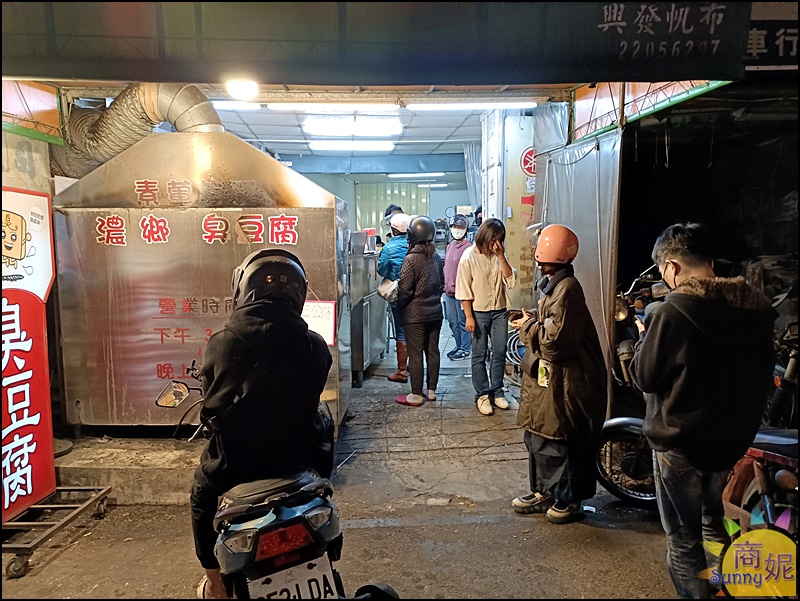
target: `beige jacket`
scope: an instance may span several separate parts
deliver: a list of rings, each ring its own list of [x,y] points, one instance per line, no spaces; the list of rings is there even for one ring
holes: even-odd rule
[[[506,310],[509,305],[507,290],[514,287],[516,283],[516,270],[512,268],[512,275],[504,279],[501,269],[500,261],[495,255],[484,255],[477,251],[477,247],[473,245],[464,251],[459,261],[456,279],[455,297],[459,300],[473,300],[473,311],[483,311]]]

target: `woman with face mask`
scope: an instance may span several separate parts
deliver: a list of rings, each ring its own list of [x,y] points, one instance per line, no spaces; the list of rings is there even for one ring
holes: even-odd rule
[[[460,301],[455,298],[456,279],[458,266],[461,256],[468,247],[472,246],[472,242],[466,238],[467,229],[469,224],[467,218],[463,215],[457,214],[453,219],[450,230],[453,239],[445,250],[444,271],[444,296],[445,314],[453,336],[455,348],[446,354],[451,361],[469,358],[471,354],[471,335],[466,329],[466,317]]]

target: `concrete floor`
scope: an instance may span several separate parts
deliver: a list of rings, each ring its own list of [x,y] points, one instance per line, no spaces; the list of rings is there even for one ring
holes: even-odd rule
[[[352,401],[338,440],[334,500],[340,508],[344,538],[343,558],[336,564],[349,595],[367,582],[387,582],[404,598],[675,598],[665,565],[665,541],[657,514],[625,506],[598,487],[598,494],[588,502],[585,520],[567,525],[551,525],[544,516],[520,516],[511,511],[510,499],[527,491],[527,460],[521,432],[515,425],[517,387],[509,386],[510,410],[483,417],[475,409],[468,362],[443,360],[437,402],[414,408],[394,403],[394,395],[409,391],[409,386],[390,382],[384,377],[393,371],[394,352],[366,372],[363,387],[352,389]],[[201,446],[167,439],[85,439],[76,440],[72,451],[57,460],[62,484],[112,484],[111,506],[104,520],[84,515],[33,552],[30,571],[20,579],[3,578],[3,598],[136,598],[140,599],[193,598],[201,572],[194,556],[187,502],[191,477]],[[442,355],[454,347],[446,323],[441,338]],[[4,565],[14,556],[3,552]]]

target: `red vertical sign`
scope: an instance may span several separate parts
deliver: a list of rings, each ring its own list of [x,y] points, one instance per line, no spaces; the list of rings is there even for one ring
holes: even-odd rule
[[[2,523],[6,522],[55,492],[56,484],[52,426],[45,303],[54,279],[51,208],[50,196],[26,191],[2,188],[2,427]]]

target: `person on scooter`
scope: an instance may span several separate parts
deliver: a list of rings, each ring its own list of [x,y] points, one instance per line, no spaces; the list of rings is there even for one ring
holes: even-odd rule
[[[513,499],[512,506],[517,513],[546,513],[548,520],[561,525],[582,518],[581,502],[594,496],[596,489],[594,466],[595,446],[605,420],[607,371],[596,328],[586,303],[583,290],[575,275],[572,263],[578,252],[579,240],[572,230],[560,224],[550,224],[540,232],[534,255],[543,277],[536,284],[541,293],[537,317],[523,309],[523,316],[510,324],[520,330],[520,339],[526,346],[525,354],[536,358],[535,371],[524,374],[516,424],[525,429],[524,440],[529,453],[530,493]]]
[[[629,370],[634,384],[644,393],[647,407],[642,430],[654,452],[654,473],[657,502],[667,541],[667,566],[679,598],[708,598],[711,593],[708,579],[701,575],[717,561],[704,553],[703,541],[727,544],[730,540],[723,525],[724,510],[721,496],[731,468],[742,457],[757,432],[772,379],[775,356],[772,335],[776,313],[767,298],[747,284],[744,278],[715,277],[709,239],[703,226],[696,223],[676,224],[665,229],[656,240],[651,256],[670,292],[661,306],[639,326],[640,333]]]
[[[202,372],[203,404],[200,418],[212,434],[202,453],[191,494],[192,521],[196,554],[206,574],[197,589],[200,598],[227,598],[214,550],[217,535],[212,524],[219,497],[236,485],[309,468],[326,478],[332,474],[334,425],[328,408],[320,400],[332,363],[332,356],[323,338],[309,329],[301,315],[306,298],[307,282],[304,268],[296,256],[283,250],[265,249],[250,254],[232,273],[233,311],[223,329],[212,335],[206,347]]]

